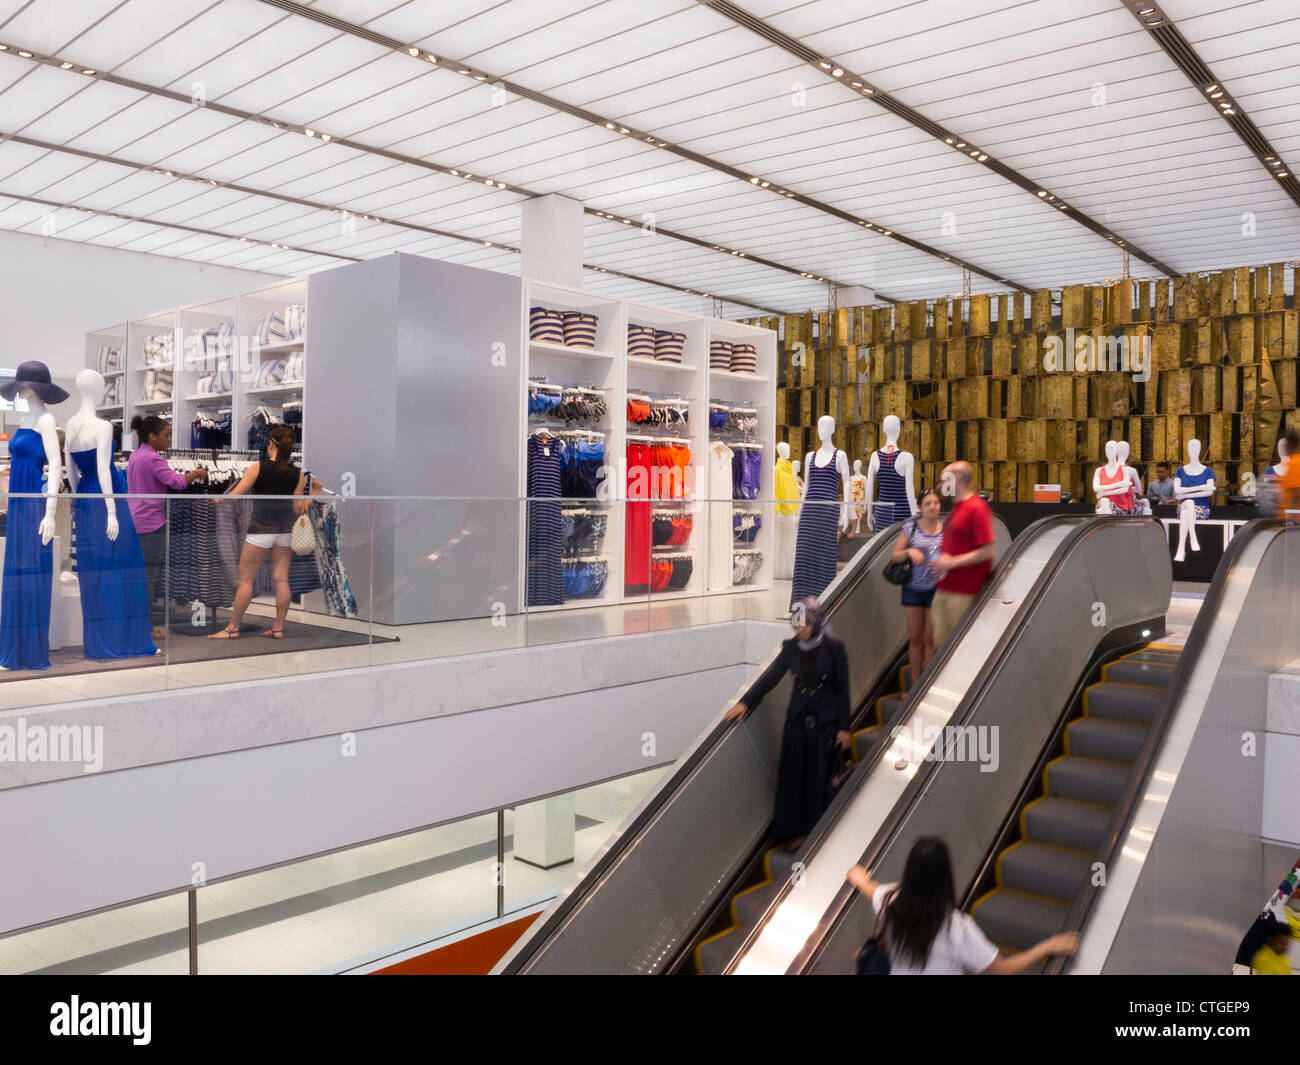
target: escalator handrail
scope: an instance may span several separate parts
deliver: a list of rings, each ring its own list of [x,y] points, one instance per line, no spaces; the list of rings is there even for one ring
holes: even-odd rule
[[[516,973],[529,962],[566,920],[644,829],[677,794],[698,768],[713,752],[731,730],[742,726],[743,721],[718,721],[685,759],[676,765],[669,780],[655,792],[655,797],[620,834],[618,839],[582,877],[566,896],[562,896],[543,924],[526,934],[517,951],[502,970],[503,974]],[[837,576],[826,611],[833,616],[834,610],[874,569],[870,562],[895,540],[904,522],[899,522],[868,539]],[[780,651],[778,647],[756,676],[770,668]]]
[[[1126,836],[1140,796],[1144,793],[1166,730],[1181,700],[1182,692],[1207,642],[1226,589],[1229,574],[1253,538],[1262,532],[1284,528],[1286,523],[1281,519],[1255,519],[1247,522],[1236,531],[1223,553],[1161,700],[1128,783],[1116,805],[1117,813],[1093,859],[1102,862],[1107,870]],[[1098,888],[1089,877],[1069,910],[1062,932],[1082,931],[1098,894]],[[1069,965],[1068,957],[1058,956],[1049,961],[1043,974],[1054,975],[1064,973]]]
[[[951,715],[949,723],[963,728],[981,704],[984,692],[1007,656],[1017,645],[1048,586],[1078,545],[1096,530],[1116,524],[1135,525],[1156,520],[1145,516],[1105,516],[1069,514],[1042,519],[1027,528],[1024,535],[1026,545],[1033,541],[1026,534],[1054,520],[1077,523],[1060,542],[1007,626],[1007,635],[996,654],[986,659]],[[931,777],[944,764],[936,760],[923,762],[867,847],[860,862],[868,868],[875,868],[891,840],[908,819]],[[847,883],[842,885],[812,934],[796,956],[787,972],[796,972],[815,959],[825,938],[838,923],[860,892]],[[967,633],[1004,574],[1001,567],[996,580],[990,579],[978,598],[967,610],[946,646],[950,656]],[[884,744],[879,746],[873,764],[883,757]],[[910,699],[906,710],[913,710],[918,703]],[[932,680],[942,672],[936,667],[930,674]],[[947,659],[936,656],[936,664],[941,667]]]
[[[980,610],[1016,563],[1023,551],[1052,525],[1087,524],[1088,515],[1058,513],[1046,516],[1032,523],[1015,538],[985,583],[920,678],[913,686],[896,715],[899,720],[912,712],[929,690],[930,685],[963,641]],[[873,773],[883,758],[887,744],[878,741],[868,756],[858,766],[800,848],[797,861],[806,866],[830,834],[841,813],[866,778]],[[730,974],[761,934],[771,916],[787,897],[791,886],[788,880],[769,902],[751,928],[724,971]],[[927,763],[917,773],[918,778],[933,764]],[[980,677],[990,668],[991,659],[982,669]],[[893,829],[891,820],[885,824]],[[839,902],[838,894],[832,908]],[[818,930],[824,925],[819,921]]]

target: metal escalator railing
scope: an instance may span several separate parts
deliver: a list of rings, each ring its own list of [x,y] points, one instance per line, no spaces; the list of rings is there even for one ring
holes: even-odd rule
[[[1095,860],[1110,868],[1126,836],[1139,800],[1147,789],[1152,769],[1167,729],[1177,711],[1188,682],[1215,627],[1232,570],[1258,535],[1284,528],[1285,523],[1280,518],[1250,521],[1238,529],[1224,551],[1166,688],[1131,777],[1117,805],[1117,814],[1097,851]],[[1075,899],[1063,926],[1064,931],[1083,931],[1098,897],[1099,888],[1090,879]],[[1069,971],[1070,958],[1058,957],[1048,963],[1043,972],[1052,976]]]
[[[675,957],[725,885],[731,883],[767,831],[788,679],[744,722],[715,722],[678,761],[666,779],[643,803],[496,969],[505,975],[533,972],[659,972]],[[882,674],[899,652],[898,633],[906,633],[895,590],[892,607],[880,597],[880,586],[894,590],[878,574],[902,524],[898,523],[868,539],[823,594],[834,628],[849,643],[852,702],[857,704],[879,684]],[[582,922],[584,911],[595,908],[607,896],[601,912]],[[703,863],[693,869],[690,865],[689,854],[703,856]],[[654,870],[668,870],[672,875],[656,878]]]
[[[810,849],[802,891],[774,905],[765,928],[734,969],[739,972],[845,971],[870,926],[869,904],[843,882],[844,869],[859,859],[882,876],[900,870],[912,837],[948,831],[959,883],[982,862],[987,844],[1028,769],[1052,723],[1063,697],[1105,632],[1141,621],[1160,626],[1171,588],[1167,546],[1160,527],[1148,519],[1059,516],[1038,521],[1017,540],[1017,549],[1003,562],[904,707],[898,721],[910,728],[937,722],[963,736],[994,725],[1001,734],[1002,771],[987,774],[972,761],[923,760],[923,746],[905,738],[882,747],[841,806],[838,818],[828,820]],[[1099,598],[1111,604],[1112,614],[1105,630],[1090,624]],[[1043,646],[1045,624],[1066,640],[1064,650]],[[911,757],[899,765],[894,759],[905,750]],[[861,837],[870,840],[864,857]]]

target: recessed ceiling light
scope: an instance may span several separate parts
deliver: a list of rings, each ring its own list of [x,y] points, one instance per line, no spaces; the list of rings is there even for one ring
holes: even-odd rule
[[[304,130],[306,136],[314,138],[316,134],[315,130],[308,128]]]
[[[488,241],[484,241],[483,243],[485,247],[490,247],[492,246],[492,242]]]
[[[1163,18],[1151,18],[1146,20],[1146,24],[1150,26],[1157,26],[1163,24],[1164,20]]]
[[[61,64],[61,69],[67,70],[73,68],[74,64],[69,62],[65,62]]]
[[[435,64],[439,62],[438,56],[431,54],[426,54],[425,58],[426,58],[428,62]]]
[[[836,68],[832,70],[832,76],[838,78],[844,75],[844,71],[842,68]]]
[[[457,72],[465,76],[473,72],[469,69],[465,68],[460,68]]]
[[[616,127],[614,123],[608,122],[605,125],[606,128],[613,131]]]
[[[888,230],[884,230],[882,231],[884,235],[888,236],[892,235],[892,231]]]
[[[1223,112],[1224,114],[1234,116],[1238,113],[1234,110],[1230,108]]]
[[[407,51],[410,55],[414,57],[418,57],[421,51],[416,47],[408,47]]]
[[[0,42],[0,51],[8,51],[9,46]]]
[[[1288,177],[1288,173],[1284,171],[1276,173],[1279,179]]]
[[[508,187],[504,183],[498,182],[497,187],[500,190],[504,190]]]
[[[751,177],[750,182],[753,184],[758,185],[761,180],[757,177]]]
[[[489,178],[484,179],[486,185],[490,186],[494,186],[495,183],[493,179]]]
[[[620,127],[618,131],[622,134],[628,134],[629,130],[625,127]]]
[[[1140,10],[1139,13],[1143,16],[1148,16],[1154,14],[1156,8],[1152,7],[1147,7]]]
[[[19,50],[18,53],[20,57],[27,58],[32,58],[33,54],[30,52],[22,50]]]
[[[946,138],[944,142],[950,146],[954,144],[954,142],[953,138]]]
[[[1224,95],[1223,89],[1210,93],[1210,99],[1218,99]]]
[[[988,157],[987,154],[980,154],[978,157],[978,161],[982,162],[986,161]]]
[[[1219,88],[1218,87],[1217,83],[1211,85],[1207,87],[1206,92],[1212,92]]]
[[[856,88],[862,88],[862,83],[859,81],[851,81],[851,87]]]
[[[332,140],[332,135],[325,133],[320,134],[322,141],[328,142]]]
[[[831,63],[822,60],[819,64],[822,68],[827,70],[831,69],[832,65]]]
[[[487,80],[487,74],[475,74],[475,80],[482,81]]]
[[[970,157],[976,157],[979,153],[978,148],[969,152]]]
[[[873,89],[869,87],[862,89],[863,94],[870,95],[874,93]]]
[[[1049,194],[1044,190],[1039,190],[1037,194],[1040,197],[1045,197]]]
[[[966,146],[965,142],[958,141],[955,146],[956,148],[960,149],[964,149]]]
[[[770,182],[766,181],[760,182],[760,187],[764,188],[768,188],[770,186]]]

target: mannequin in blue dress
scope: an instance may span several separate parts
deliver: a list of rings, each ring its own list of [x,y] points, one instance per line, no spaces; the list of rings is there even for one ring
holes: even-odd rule
[[[96,405],[103,400],[105,379],[94,370],[84,369],[76,376],[76,388],[82,400],[79,410],[68,420],[65,430],[68,477],[75,493],[74,510],[78,578],[81,594],[84,656],[91,659],[149,656],[158,653],[151,636],[148,594],[142,547],[129,508],[114,497],[128,492],[125,473],[112,467],[113,437],[111,424],[96,414]]]
[[[53,563],[52,540],[54,536],[58,492],[62,479],[59,443],[54,415],[46,409],[46,403],[59,404],[68,398],[66,391],[51,382],[48,368],[41,362],[30,361],[20,364],[15,379],[0,386],[0,395],[11,402],[16,396],[25,400],[29,408],[9,442],[11,465],[3,567],[3,584],[0,588],[0,667],[13,670],[49,668],[49,632]]]
[[[1201,464],[1200,457],[1202,446],[1198,439],[1191,439],[1187,446],[1189,462],[1177,469],[1174,480],[1175,496],[1179,501],[1179,539],[1174,561],[1184,561],[1185,548],[1189,540],[1192,551],[1200,551],[1195,531],[1195,522],[1208,519],[1210,513],[1209,500],[1214,494],[1216,485],[1213,468]]]

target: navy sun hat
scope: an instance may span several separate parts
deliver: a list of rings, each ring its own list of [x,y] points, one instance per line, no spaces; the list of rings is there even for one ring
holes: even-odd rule
[[[18,368],[15,379],[0,386],[0,396],[9,401],[13,401],[20,389],[28,388],[46,404],[58,404],[69,398],[69,393],[60,387],[52,383],[49,369],[44,363],[37,361],[23,362]]]

